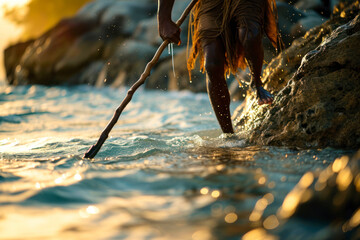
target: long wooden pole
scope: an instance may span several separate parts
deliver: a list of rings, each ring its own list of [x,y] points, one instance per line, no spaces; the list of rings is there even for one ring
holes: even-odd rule
[[[167,46],[170,42],[166,39],[160,46],[157,50],[154,56],[151,61],[147,64],[145,69],[138,80],[128,91],[126,96],[116,110],[112,118],[106,127],[101,134],[96,144],[91,146],[91,147],[84,155],[85,158],[94,158],[98,152],[101,148],[101,147],[108,137],[109,133],[117,122],[122,112],[127,105],[131,100],[133,95],[138,88],[142,85],[150,74],[152,68],[158,61],[162,53]],[[179,26],[183,23],[198,0],[193,0],[187,7],[184,11],[179,19],[176,23],[177,26]]]

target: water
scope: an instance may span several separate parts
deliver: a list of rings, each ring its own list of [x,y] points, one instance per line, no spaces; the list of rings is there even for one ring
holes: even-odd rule
[[[275,213],[287,194],[306,171],[318,171],[325,168],[336,158],[347,152],[331,149],[305,150],[294,150],[286,148],[247,146],[240,137],[221,135],[206,94],[195,94],[188,92],[138,91],[94,160],[82,159],[83,154],[96,140],[126,93],[126,89],[96,88],[87,86],[65,87],[54,87],[32,86],[10,87],[1,82],[0,92],[0,239],[228,239],[240,239],[242,235],[257,226],[249,217],[257,201],[265,196],[270,204],[263,214],[263,218]],[[314,227],[302,226],[303,235],[311,234]],[[238,106],[240,102],[233,102],[232,110]]]

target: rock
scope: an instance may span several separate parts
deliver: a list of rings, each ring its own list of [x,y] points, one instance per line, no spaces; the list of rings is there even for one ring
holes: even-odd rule
[[[62,20],[53,28],[49,31],[45,33],[33,42],[27,45],[25,50],[19,45],[9,48],[7,56],[9,62],[13,58],[18,58],[17,63],[17,71],[10,67],[8,71],[8,81],[12,84],[42,84],[46,85],[63,84],[75,84],[84,83],[84,79],[79,79],[75,76],[87,76],[87,74],[82,74],[93,62],[112,57],[114,50],[124,38],[130,36],[139,22],[144,19],[155,15],[157,4],[153,1],[141,1],[141,3],[132,1],[122,1],[109,0],[105,1],[95,1],[89,4],[79,11],[77,15],[71,18]],[[15,52],[22,53],[22,56],[16,56]],[[92,76],[88,82],[94,82]],[[8,55],[13,53],[14,57]]]
[[[136,0],[138,1],[124,0],[120,1],[116,0],[103,0],[99,1],[94,1],[87,4],[81,9],[79,11],[76,15],[81,18],[90,19],[96,19],[102,23],[110,22],[117,18],[121,17],[125,19],[124,23],[128,23],[132,27],[134,27],[134,22],[139,21],[152,15],[156,12],[157,6],[155,1],[149,0]],[[130,26],[125,26],[125,29],[129,27]]]
[[[147,43],[133,40],[127,40],[121,44],[114,54],[108,61],[102,70],[99,76],[97,81],[96,86],[110,85],[116,87],[127,85],[131,85],[137,81],[144,70],[146,65],[151,59],[156,51],[156,48]]]
[[[158,46],[162,43],[163,40],[161,38],[158,33],[158,24],[157,19],[158,18],[154,17],[153,18],[140,21],[132,37],[134,40],[143,41],[144,41],[151,44],[151,45]]]
[[[54,70],[57,73],[67,72],[74,71],[80,67],[84,66],[92,61],[100,58],[103,46],[104,46],[104,42],[99,39],[99,35],[92,32],[88,32],[90,33],[85,34],[79,38],[66,50],[64,55],[59,61],[55,63]]]
[[[258,106],[254,94],[248,96],[243,104],[237,110],[234,116],[237,130],[247,136],[248,141],[253,144],[291,146],[296,146],[305,148],[314,147],[324,147],[328,146],[342,148],[360,148],[360,130],[358,122],[360,115],[360,101],[358,97],[360,90],[360,61],[359,57],[360,53],[358,46],[360,42],[360,17],[356,16],[352,21],[333,30],[344,18],[334,16],[332,20],[319,27],[308,32],[303,39],[296,40],[291,47],[271,62],[264,72],[266,87],[273,91],[279,91],[272,106]],[[343,11],[355,14],[360,12],[356,3]]]
[[[97,81],[101,71],[104,67],[105,63],[103,61],[99,60],[94,62],[93,62],[85,67],[80,73],[80,74],[72,77],[76,78],[74,80],[70,80],[70,82],[77,82],[80,84],[82,84],[95,85]]]
[[[33,44],[34,40],[28,40],[30,41],[22,42],[18,43],[9,47],[5,49],[4,54],[4,63],[6,72],[6,76],[9,83],[9,84],[14,85],[19,85],[19,79],[15,78],[15,71],[20,71],[21,66],[19,65],[22,57],[27,48],[32,44]]]
[[[63,83],[67,81],[61,76],[55,74],[55,65],[64,55],[67,49],[75,42],[77,38],[88,32],[96,26],[97,22],[78,18],[72,18],[63,20],[51,30],[43,35],[27,48],[22,57],[20,62],[21,70],[20,74],[26,78],[28,84],[44,84],[49,85]]]

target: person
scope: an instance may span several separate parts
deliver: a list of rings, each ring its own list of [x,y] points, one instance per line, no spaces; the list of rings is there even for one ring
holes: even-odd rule
[[[190,27],[192,34],[192,48],[188,60],[188,67],[189,71],[194,68],[194,63],[199,55],[201,68],[206,73],[207,88],[210,101],[220,126],[224,133],[234,133],[231,119],[230,108],[230,97],[225,77],[231,73],[236,74],[239,68],[244,68],[248,65],[251,75],[251,86],[256,92],[259,105],[272,103],[273,97],[269,92],[264,89],[261,79],[261,75],[264,55],[262,43],[263,32],[265,32],[274,46],[278,47],[281,40],[278,32],[277,21],[276,5],[274,0],[199,0],[192,11],[192,20],[190,20]],[[181,45],[180,34],[180,28],[172,21],[171,16],[174,0],[159,0],[158,5],[158,26],[159,34],[163,40],[168,40],[173,43]]]

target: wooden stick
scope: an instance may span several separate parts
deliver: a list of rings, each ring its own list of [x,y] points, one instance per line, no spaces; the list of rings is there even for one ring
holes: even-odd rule
[[[142,85],[150,74],[152,68],[158,61],[162,53],[167,46],[170,42],[166,39],[160,46],[152,59],[146,66],[144,71],[136,83],[128,90],[127,95],[116,110],[112,118],[106,127],[101,134],[96,144],[91,147],[84,155],[84,158],[94,158],[107,138],[110,132],[114,126],[117,122],[122,112],[127,105],[131,100],[133,95],[138,88]],[[177,26],[179,26],[183,23],[190,12],[198,0],[193,0],[187,7],[184,11],[179,19],[176,23]]]

